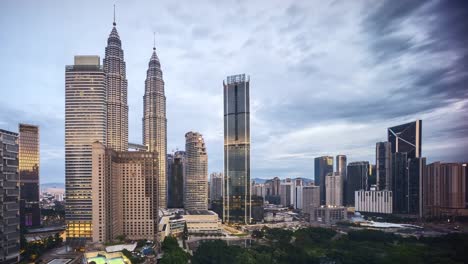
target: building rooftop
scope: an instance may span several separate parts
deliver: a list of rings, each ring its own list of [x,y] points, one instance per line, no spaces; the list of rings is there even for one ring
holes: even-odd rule
[[[186,215],[214,215],[215,213],[213,211],[205,210],[187,210],[186,213]]]

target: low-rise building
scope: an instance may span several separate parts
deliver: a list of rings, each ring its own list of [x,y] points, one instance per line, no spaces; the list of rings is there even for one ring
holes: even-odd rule
[[[186,222],[188,231],[190,233],[204,233],[208,234],[213,233],[221,233],[221,222],[218,216],[215,212],[207,210],[187,210],[183,218]]]
[[[346,207],[341,206],[339,207],[327,207],[323,206],[321,207],[313,208],[310,220],[312,222],[317,222],[327,224],[333,224],[337,222],[342,221],[347,219],[347,211]]]
[[[387,214],[391,214],[393,206],[392,191],[387,190],[379,191],[368,191],[360,190],[355,192],[355,211],[362,212],[378,213]]]

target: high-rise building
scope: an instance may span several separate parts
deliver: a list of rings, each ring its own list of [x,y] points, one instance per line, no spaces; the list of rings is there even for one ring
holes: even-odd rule
[[[66,208],[67,240],[75,238],[91,238],[92,205],[91,194],[92,166],[92,143],[96,141],[106,143],[107,110],[106,103],[106,81],[105,74],[101,65],[99,56],[76,56],[74,65],[66,66],[65,73],[65,172]]]
[[[302,192],[303,196],[303,211],[306,213],[311,214],[313,208],[321,206],[320,205],[320,187],[311,185],[309,186],[303,186]]]
[[[329,206],[342,206],[343,204],[343,177],[340,173],[336,172],[334,173],[330,173],[325,177],[326,193],[326,205]]]
[[[158,232],[158,187],[158,156],[156,152],[136,151],[127,151],[121,152],[105,147],[101,142],[94,142],[92,156],[93,162],[92,192],[93,210],[93,225],[92,238],[94,242],[109,242],[114,240],[120,235],[124,235],[129,239],[135,240],[144,239],[157,241],[159,237]]]
[[[19,175],[20,183],[20,206],[21,226],[34,227],[40,226],[41,220],[39,201],[39,127],[37,126],[25,124],[19,124]]]
[[[342,175],[342,176],[345,181],[346,177],[347,161],[347,159],[346,155],[337,155],[336,158],[336,172],[337,172]]]
[[[184,206],[186,210],[208,210],[208,158],[205,145],[204,140],[201,134],[197,132],[189,132],[185,134],[186,142],[186,168],[185,191],[185,197]]]
[[[210,180],[211,184],[210,186],[211,190],[210,194],[210,199],[211,201],[218,200],[222,199],[223,195],[223,174],[221,173],[211,173],[210,176]]]
[[[426,166],[426,170],[423,177],[423,215],[426,217],[431,217],[468,216],[468,206],[467,202],[468,188],[467,184],[468,180],[468,165],[465,163],[446,163],[434,162]]]
[[[281,205],[288,207],[289,206],[293,205],[294,193],[294,186],[293,182],[290,178],[286,178],[280,185],[280,193]]]
[[[167,169],[168,177],[168,208],[184,208],[184,185],[186,162],[186,156],[185,151],[177,151],[173,154],[168,154],[172,157],[168,161],[168,171]]]
[[[377,187],[376,169],[376,165],[370,164],[369,167],[368,185],[368,189],[374,188],[375,190]]]
[[[227,77],[227,81],[223,81],[224,93],[224,174],[225,180],[224,184],[223,211],[223,222],[228,223],[241,223],[248,224],[251,220],[251,199],[250,176],[250,78],[244,74]]]
[[[333,157],[331,156],[321,156],[323,157],[319,157],[315,158],[314,163],[315,178],[314,181],[315,185],[320,186],[320,195],[321,205],[324,205],[326,202],[326,197],[325,178],[328,173],[333,173]]]
[[[346,195],[346,206],[354,206],[355,202],[355,191],[362,190],[369,190],[368,184],[369,168],[370,167],[369,162],[365,161],[358,162],[352,162],[348,164],[347,169]]]
[[[20,209],[19,205],[20,196],[18,187],[19,185],[19,172],[18,167],[19,163],[18,154],[19,149],[18,144],[18,134],[16,133],[0,129],[0,263],[10,264],[11,263],[19,263],[20,249],[20,232],[19,228],[20,220]]]
[[[392,148],[390,142],[377,142],[376,145],[376,176],[377,186],[378,190],[392,190],[391,167],[391,162]]]
[[[422,145],[421,141],[422,139],[422,123],[421,119],[416,121],[412,122],[388,128],[388,142],[391,142],[392,153],[400,152],[401,153],[407,153],[408,158],[417,158],[421,157],[421,153]]]
[[[164,82],[162,74],[161,65],[154,46],[153,48],[153,52],[148,65],[145,83],[145,93],[143,97],[144,106],[143,107],[143,144],[148,146],[149,151],[154,151],[158,153],[160,162],[159,173],[160,177],[159,186],[159,203],[161,207],[167,207],[167,192],[166,169],[167,139],[166,99],[164,88]]]
[[[103,61],[104,71],[106,78],[107,110],[107,146],[117,151],[128,151],[128,116],[127,93],[126,65],[124,59],[124,55],[120,38],[116,28],[115,20],[112,29],[107,41],[107,45],[105,49],[105,56]]]

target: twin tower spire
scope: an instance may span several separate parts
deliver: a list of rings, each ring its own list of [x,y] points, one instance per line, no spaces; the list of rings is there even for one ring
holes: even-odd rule
[[[158,153],[159,169],[159,173],[158,177],[159,181],[158,193],[160,207],[166,207],[167,202],[166,187],[166,164],[167,140],[166,98],[164,92],[164,82],[160,62],[156,53],[155,42],[154,38],[153,47],[153,52],[149,61],[145,83],[145,92],[143,98],[143,102],[142,135],[143,143],[149,151]],[[128,114],[127,93],[128,83],[126,77],[126,65],[124,59],[124,54],[120,38],[116,28],[115,13],[115,4],[113,26],[107,42],[107,46],[105,50],[104,66],[104,70],[106,74],[108,107],[107,116],[107,146],[118,151],[128,151]]]

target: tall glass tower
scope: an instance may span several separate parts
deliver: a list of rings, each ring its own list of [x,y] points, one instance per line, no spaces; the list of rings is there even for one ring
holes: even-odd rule
[[[74,65],[66,66],[65,73],[65,172],[66,202],[65,213],[67,228],[67,239],[80,238],[91,238],[92,232],[92,194],[91,190],[92,172],[92,143],[96,141],[106,143],[106,76],[101,65],[99,56],[76,56]]]
[[[250,176],[250,98],[249,94],[250,90],[250,78],[244,74],[227,77],[227,80],[223,82],[224,90],[224,181],[223,214],[223,221],[226,223],[234,223],[249,224],[251,221],[251,199]]]
[[[107,95],[107,146],[117,151],[128,151],[128,116],[127,93],[126,66],[120,38],[116,28],[116,23],[114,21],[112,30],[107,41],[107,46],[105,49],[105,57],[103,61],[104,71],[106,75]]]
[[[143,144],[147,146],[149,152],[158,152],[159,168],[159,185],[158,189],[159,197],[159,206],[163,208],[167,208],[167,186],[166,169],[167,141],[167,130],[166,107],[166,98],[164,92],[164,82],[160,62],[154,46],[153,48],[153,52],[148,65],[147,76],[145,82],[145,93],[143,97],[144,104],[143,115]]]

